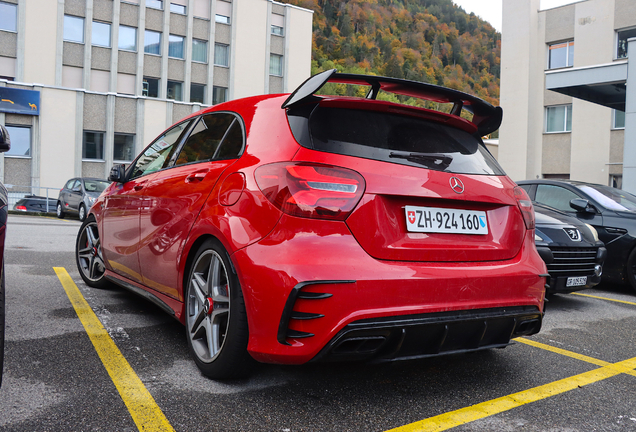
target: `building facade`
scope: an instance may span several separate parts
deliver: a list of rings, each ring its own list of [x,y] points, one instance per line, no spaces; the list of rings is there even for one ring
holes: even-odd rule
[[[625,95],[628,40],[636,36],[636,3],[632,0],[585,0],[553,9],[539,10],[540,0],[503,0],[501,104],[504,110],[504,120],[500,130],[499,160],[506,171],[514,180],[537,178],[564,178],[618,186],[622,185],[625,132]],[[550,85],[555,78],[569,80],[569,84]],[[593,97],[586,96],[594,92],[594,87],[604,90]]]
[[[289,92],[309,77],[311,65],[312,11],[269,0],[53,0],[0,0],[0,95],[9,94],[9,89],[30,90],[27,94],[39,96],[39,105],[30,102],[31,112],[16,110],[16,102],[6,95],[0,101],[0,122],[8,127],[12,140],[12,151],[0,155],[0,178],[9,185],[37,186],[59,188],[72,176],[106,178],[113,163],[128,163],[167,126],[201,108],[227,100],[260,94]]]

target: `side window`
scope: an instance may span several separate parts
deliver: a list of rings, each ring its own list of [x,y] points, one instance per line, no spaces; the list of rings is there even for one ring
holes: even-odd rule
[[[176,165],[210,160],[219,158],[219,150],[225,147],[229,135],[228,130],[232,132],[231,124],[238,123],[234,115],[226,113],[220,113],[205,115],[199,120],[183,147],[176,161]]]
[[[77,180],[76,180],[74,184],[73,183],[72,191],[75,192],[81,192],[81,181]]]
[[[225,159],[238,158],[239,155],[243,147],[243,132],[239,121],[235,120],[225,137],[217,154],[216,159]]]
[[[71,190],[76,180],[74,179],[72,179],[68,181],[64,187],[66,189]]]
[[[536,193],[535,201],[557,209],[563,211],[572,212],[573,210],[569,204],[571,200],[580,197],[574,193],[560,186],[546,185],[538,185]]]
[[[149,146],[146,149],[134,163],[131,168],[132,168],[130,179],[136,178],[145,175],[150,174],[168,166],[169,163],[191,121],[186,121],[172,128],[156,140]]]

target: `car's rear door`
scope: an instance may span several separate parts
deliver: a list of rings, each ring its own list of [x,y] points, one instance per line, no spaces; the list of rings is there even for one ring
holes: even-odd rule
[[[242,125],[238,117],[230,113],[210,113],[199,118],[175,159],[174,166],[156,174],[146,189],[147,205],[141,209],[140,223],[142,235],[140,243],[139,257],[144,284],[151,288],[173,297],[179,297],[178,266],[183,247],[193,223],[220,176],[227,167],[235,162],[243,147],[243,132]]]
[[[190,125],[190,120],[179,124],[170,129],[151,144],[131,165],[128,170],[128,181],[118,185],[112,193],[105,197],[101,228],[102,251],[107,264],[112,271],[137,282],[143,283],[139,261],[140,238],[145,237],[145,233],[139,222],[141,209],[148,206],[146,190],[151,181],[158,175],[157,171],[166,168],[172,160]]]

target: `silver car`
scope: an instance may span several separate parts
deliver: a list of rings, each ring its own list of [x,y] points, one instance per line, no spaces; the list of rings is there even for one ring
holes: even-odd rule
[[[74,178],[67,181],[65,185],[60,191],[56,208],[56,213],[58,218],[64,218],[66,214],[75,214],[79,217],[80,221],[84,221],[89,210],[101,193],[110,183],[109,181],[96,178]]]

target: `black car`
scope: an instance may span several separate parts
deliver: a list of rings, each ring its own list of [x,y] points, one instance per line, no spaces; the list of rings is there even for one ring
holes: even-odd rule
[[[101,193],[110,183],[109,181],[96,178],[74,178],[67,181],[65,185],[60,191],[56,206],[56,213],[58,218],[64,218],[67,213],[75,214],[79,217],[80,221],[84,221],[89,210]]]
[[[7,190],[4,185],[0,181],[0,387],[2,383],[2,378],[4,351],[5,319],[5,287],[4,264],[4,243],[8,213],[8,195]],[[7,152],[10,148],[10,140],[9,135],[5,127],[0,124],[0,152]]]
[[[568,293],[592,287],[600,283],[603,263],[606,255],[606,250],[593,227],[585,224],[561,211],[535,203],[534,207],[536,224],[535,235],[535,244],[540,255],[545,262],[550,276],[547,294]]]
[[[13,208],[14,210],[28,212],[54,212],[56,209],[57,200],[52,198],[48,198],[48,208],[47,205],[47,198],[39,196],[32,195],[28,195],[23,198],[17,201]]]
[[[526,180],[517,183],[526,190],[533,202],[542,204],[555,208],[575,217],[581,221],[591,225],[597,230],[600,240],[604,242],[607,250],[607,255],[604,266],[602,279],[607,282],[614,283],[627,283],[636,290],[636,196],[622,190],[608,186],[568,180]]]

